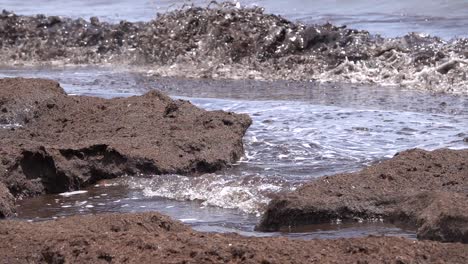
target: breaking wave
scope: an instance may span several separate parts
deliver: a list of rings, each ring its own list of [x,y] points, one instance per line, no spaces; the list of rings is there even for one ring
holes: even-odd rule
[[[268,178],[257,175],[251,175],[245,174],[241,176],[237,175],[226,175],[206,174],[199,177],[191,177],[176,175],[166,175],[156,176],[149,179],[134,178],[130,178],[124,182],[132,189],[142,189],[145,196],[150,197],[160,197],[182,201],[200,201],[203,206],[213,206],[230,209],[237,209],[247,213],[255,214],[259,215],[275,193],[282,191],[295,189],[292,184],[278,178],[268,177]]]
[[[212,206],[229,209],[237,209],[246,213],[258,214],[263,211],[269,200],[280,192],[289,191],[312,179],[325,175],[354,171],[379,160],[392,157],[398,151],[416,147],[425,149],[450,148],[465,148],[466,125],[468,118],[465,114],[456,115],[379,110],[360,110],[340,107],[315,105],[307,102],[267,101],[245,101],[193,98],[191,102],[200,107],[211,110],[219,109],[241,113],[248,113],[254,121],[244,137],[245,155],[241,161],[231,167],[217,173],[191,177],[176,175],[155,175],[150,178],[121,178],[132,189],[141,190],[146,197],[161,197],[181,201],[198,201],[204,206]],[[433,104],[427,100],[421,104]]]
[[[0,16],[0,57],[6,65],[43,64],[121,64],[159,76],[178,76],[221,79],[247,79],[274,80],[278,79],[332,81],[359,83],[376,83],[384,85],[398,85],[426,90],[468,94],[468,39],[445,41],[439,38],[413,33],[397,38],[384,38],[362,31],[330,25],[306,25],[289,21],[277,15],[265,14],[261,7],[243,8],[229,3],[215,4],[205,8],[189,7],[163,14],[148,22],[122,22],[114,24],[99,21],[96,17],[86,20],[41,15],[33,16],[20,16],[4,11]]]

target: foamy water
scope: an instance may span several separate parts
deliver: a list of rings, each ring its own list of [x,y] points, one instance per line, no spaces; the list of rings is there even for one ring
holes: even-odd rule
[[[253,119],[253,124],[245,136],[246,153],[240,164],[222,174],[204,176],[200,178],[174,177],[170,175],[150,180],[132,179],[130,186],[136,188],[144,186],[143,191],[146,196],[156,196],[179,200],[200,200],[205,205],[239,209],[245,212],[259,214],[269,201],[268,195],[280,191],[286,191],[311,178],[347,171],[353,171],[383,158],[390,158],[399,151],[416,147],[430,150],[444,147],[463,148],[467,146],[463,140],[468,122],[468,117],[448,115],[393,111],[352,109],[339,107],[316,105],[305,102],[271,101],[240,101],[190,98],[192,102],[205,109],[219,109],[250,114]]]
[[[144,197],[161,197],[181,201],[199,201],[202,206],[214,206],[227,209],[237,209],[243,212],[254,214],[260,217],[260,209],[269,202],[269,195],[276,192],[295,189],[279,177],[275,179],[271,177],[267,178],[260,174],[250,175],[244,173],[240,175],[223,175],[209,174],[194,178],[176,175],[165,175],[153,177],[152,179],[138,179],[132,178],[124,180],[125,184],[129,186],[129,188],[142,190]]]
[[[8,123],[6,124],[0,124],[0,129],[8,129],[21,127],[21,124],[15,123]]]

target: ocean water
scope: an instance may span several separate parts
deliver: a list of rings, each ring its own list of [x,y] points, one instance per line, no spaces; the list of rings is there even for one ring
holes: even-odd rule
[[[223,171],[194,178],[177,175],[165,175],[142,179],[129,178],[103,182],[82,192],[59,195],[49,195],[21,201],[18,213],[19,219],[40,220],[78,214],[122,212],[159,211],[189,224],[198,230],[210,232],[233,232],[256,236],[285,235],[295,238],[330,238],[360,236],[370,234],[400,235],[415,238],[415,231],[382,223],[331,224],[312,227],[299,233],[279,233],[267,234],[254,232],[253,228],[265,206],[275,193],[293,190],[306,181],[325,175],[354,171],[380,160],[389,158],[397,152],[410,148],[434,149],[443,147],[468,148],[464,138],[468,137],[468,97],[463,95],[433,94],[376,85],[324,84],[309,82],[234,80],[202,80],[156,77],[116,65],[103,67],[88,66],[74,67],[45,67],[40,68],[10,67],[0,68],[0,77],[38,77],[58,80],[69,94],[97,96],[107,98],[136,95],[155,89],[163,90],[173,97],[189,100],[197,106],[210,110],[218,109],[249,114],[255,120],[244,139],[246,153],[240,162]],[[266,1],[239,1],[242,6],[262,6],[269,12],[306,23],[326,23],[341,24],[390,37],[403,35],[413,31],[440,36],[447,39],[468,36],[468,1],[329,1]],[[26,15],[42,14],[89,18],[94,15],[111,22],[124,21],[147,21],[162,13],[187,5],[207,6],[209,1],[178,1],[130,0],[112,1],[0,0],[0,8]]]
[[[289,1],[271,0],[245,0],[243,1],[232,1],[243,6],[260,6],[265,8],[266,12],[281,15],[288,19],[301,21],[305,23],[324,23],[329,22],[334,24],[345,25],[352,28],[362,29],[388,37],[402,36],[410,32],[418,32],[442,37],[448,39],[455,37],[468,37],[468,0],[437,0],[433,1],[407,0],[388,1],[382,0],[355,0],[351,1],[341,0],[293,0]],[[186,1],[162,0],[70,0],[66,1],[52,0],[0,0],[0,8],[15,12],[19,14],[32,15],[40,13],[48,15],[56,15],[88,18],[92,16],[97,16],[104,20],[115,22],[122,20],[135,21],[147,21],[155,17],[157,13],[163,13],[186,5],[207,6],[213,1],[202,0]]]

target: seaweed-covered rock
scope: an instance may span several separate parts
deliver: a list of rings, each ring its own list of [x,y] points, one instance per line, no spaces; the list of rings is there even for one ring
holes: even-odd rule
[[[4,110],[0,114],[1,125],[0,132],[0,182],[4,184],[15,197],[29,196],[44,193],[54,193],[78,189],[102,179],[131,175],[183,174],[194,175],[216,171],[238,160],[244,154],[242,138],[251,121],[248,116],[220,111],[208,111],[195,107],[189,101],[173,100],[160,92],[152,91],[144,95],[125,98],[106,99],[82,96],[69,96],[63,92],[58,83],[46,80],[16,78],[18,79],[0,79],[0,101]]]
[[[264,231],[275,231],[285,227],[292,228],[300,225],[334,221],[338,219],[343,220],[379,220],[409,224],[418,228],[418,237],[422,239],[431,239],[450,242],[459,242],[468,243],[468,150],[455,150],[443,149],[432,151],[414,149],[399,153],[394,158],[369,167],[359,172],[327,176],[311,182],[292,192],[272,200],[257,228]]]

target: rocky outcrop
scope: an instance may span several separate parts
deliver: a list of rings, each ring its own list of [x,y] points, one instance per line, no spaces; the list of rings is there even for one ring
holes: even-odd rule
[[[6,263],[468,263],[468,245],[457,243],[451,244],[428,241],[417,241],[394,237],[372,237],[334,240],[292,240],[284,238],[248,238],[233,234],[199,233],[169,218],[156,213],[146,213],[142,214],[116,214],[77,216],[51,221],[31,223],[19,221],[3,221],[0,226],[0,259]]]
[[[239,159],[243,154],[243,146],[242,137],[252,121],[248,116],[220,111],[206,111],[196,107],[187,101],[173,100],[157,91],[152,91],[144,95],[125,98],[106,99],[81,96],[67,96],[56,82],[37,79],[18,79],[0,79],[0,159],[0,181],[14,197],[26,197],[44,193],[54,193],[78,189],[94,183],[98,180],[128,175],[182,174],[187,175],[214,172]],[[8,194],[2,195],[0,185],[0,204],[4,215],[10,215]]]
[[[349,220],[386,221],[404,223],[416,226],[418,238],[436,240],[448,242],[459,242],[468,243],[468,149],[462,150],[455,150],[443,149],[432,151],[414,149],[399,153],[393,158],[367,168],[355,173],[349,173],[323,177],[311,182],[292,192],[272,200],[257,228],[264,231],[275,231],[285,228],[293,228],[297,226],[339,220]]]

